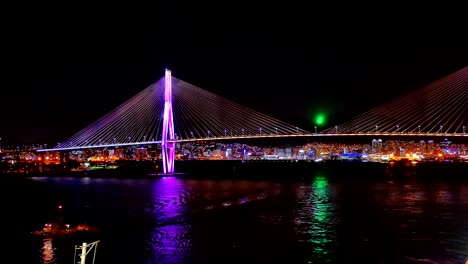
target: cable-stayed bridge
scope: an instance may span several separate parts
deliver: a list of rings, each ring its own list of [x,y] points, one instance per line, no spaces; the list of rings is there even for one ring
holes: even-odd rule
[[[468,121],[468,66],[458,71],[417,90],[360,115],[346,123],[326,129],[317,133],[313,133],[258,112],[171,76],[172,96],[172,104],[174,137],[172,141],[184,142],[205,139],[268,137],[355,135],[369,134],[388,135],[465,135]],[[158,143],[162,143],[165,100],[164,95],[167,76],[163,77],[101,118],[50,150],[72,149]]]
[[[277,136],[305,135],[309,132],[241,105],[176,78],[170,76],[162,78],[93,123],[89,125],[68,139],[60,143],[55,148],[47,150],[59,150],[98,147],[121,146],[140,144],[162,143],[164,135],[164,118],[169,118],[168,122],[172,123],[170,130],[174,135],[170,137],[169,141],[193,141],[202,139],[243,138]],[[168,85],[172,87],[172,94],[168,95],[170,102],[165,101],[165,89]]]
[[[53,151],[151,144],[162,144],[164,169],[173,172],[173,156],[176,142],[185,142],[201,140],[282,137],[339,136],[456,136],[465,136],[468,120],[468,66],[460,70],[406,95],[360,115],[346,123],[313,133],[251,109],[219,96],[176,78],[167,69],[165,76],[93,123],[51,149],[44,149],[39,151]]]
[[[173,77],[170,71],[166,70],[165,76],[93,123],[89,125],[68,139],[60,143],[54,149],[44,149],[38,151],[52,151],[139,145],[156,144],[162,144],[163,164],[164,172],[173,172],[175,142],[215,139],[226,139],[264,137],[286,137],[294,135],[308,135],[308,131],[263,114]]]
[[[329,128],[321,132],[323,134],[339,134],[360,135],[364,134],[393,135],[417,135],[444,136],[448,135],[455,136],[465,136],[466,131],[468,124],[468,66],[417,90],[364,113],[341,125]],[[387,92],[380,90],[376,90],[376,92]]]

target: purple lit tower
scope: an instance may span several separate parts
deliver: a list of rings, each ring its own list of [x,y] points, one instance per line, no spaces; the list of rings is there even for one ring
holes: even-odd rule
[[[165,97],[164,114],[163,121],[162,142],[163,168],[163,172],[170,174],[174,173],[175,148],[175,144],[174,128],[172,106],[172,79],[170,70],[166,69],[165,74]]]

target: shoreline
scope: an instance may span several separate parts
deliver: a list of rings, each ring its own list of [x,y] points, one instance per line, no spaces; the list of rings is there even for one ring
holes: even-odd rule
[[[316,162],[304,160],[218,160],[214,161],[208,160],[192,160],[188,161],[175,161],[175,174],[166,174],[146,166],[128,168],[82,171],[60,171],[41,173],[1,172],[0,177],[4,178],[41,177],[114,178],[130,179],[135,178],[151,178],[174,177],[195,179],[199,178],[238,179],[257,179],[266,180],[270,179],[279,180],[302,179],[321,173],[325,174],[330,177],[348,179],[366,178],[378,180],[408,178],[439,179],[468,179],[468,162],[420,162],[414,163],[407,161],[385,163],[375,162],[343,161],[331,161]],[[158,168],[162,167],[156,162]]]

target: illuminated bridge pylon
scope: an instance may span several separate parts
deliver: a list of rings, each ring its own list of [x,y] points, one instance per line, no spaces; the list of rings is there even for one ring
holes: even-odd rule
[[[319,133],[323,134],[356,134],[419,135],[423,134],[434,135],[442,135],[449,134],[461,136],[467,132],[468,122],[468,66],[453,73],[415,91],[400,97],[386,104],[380,106],[362,114],[343,124],[331,127]]]
[[[175,140],[174,125],[173,119],[172,102],[172,87],[171,72],[167,68],[165,73],[164,98],[165,102],[164,107],[163,122],[162,135],[162,139],[161,146],[162,150],[163,172],[170,174],[174,172],[175,156],[175,142],[172,140]]]
[[[174,172],[174,155],[177,142],[222,139],[227,139],[300,135],[305,135],[310,133],[296,126],[289,124],[234,102],[176,78],[172,76],[170,71],[166,69],[165,76],[99,119],[66,140],[60,143],[54,148],[39,151],[70,150],[156,144],[161,144],[161,150],[164,173],[170,173]]]

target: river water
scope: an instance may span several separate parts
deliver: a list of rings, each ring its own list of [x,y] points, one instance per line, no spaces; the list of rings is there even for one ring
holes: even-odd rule
[[[468,255],[468,182],[421,182],[416,180],[382,181],[333,179],[322,173],[316,173],[305,180],[284,182],[274,181],[192,179],[166,177],[154,179],[117,179],[37,177],[18,179],[1,179],[3,190],[1,198],[4,233],[4,258],[15,260],[1,263],[73,263],[75,245],[97,241],[96,263],[352,263],[464,263]],[[58,204],[63,206],[61,210],[64,221],[71,224],[86,223],[101,230],[92,237],[72,238],[48,238],[32,235],[31,231],[38,230],[57,216]],[[92,263],[92,250],[85,263]]]

